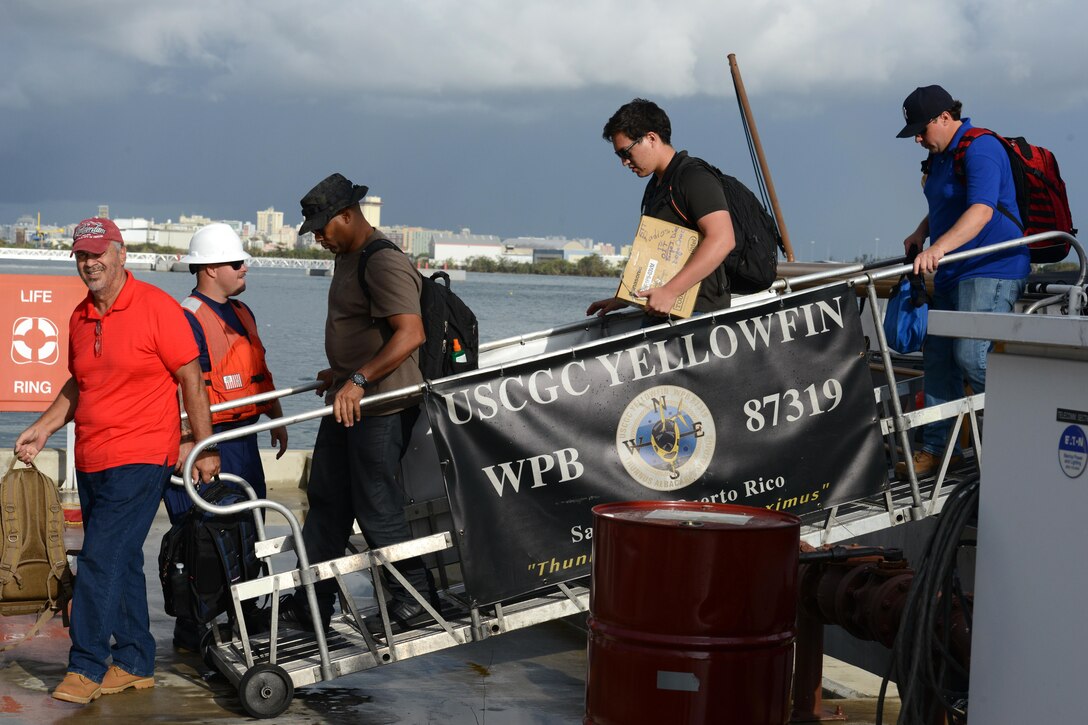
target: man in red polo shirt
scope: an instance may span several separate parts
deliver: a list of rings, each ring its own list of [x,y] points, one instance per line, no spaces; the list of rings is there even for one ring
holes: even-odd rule
[[[51,405],[16,441],[15,456],[26,464],[33,460],[52,434],[74,418],[76,427],[75,461],[85,537],[77,562],[70,631],[71,645],[67,676],[52,694],[56,699],[85,704],[101,695],[154,686],[155,643],[150,631],[142,548],[178,456],[180,434],[179,383],[196,441],[211,436],[209,408],[193,339],[179,303],[157,288],[134,279],[124,268],[126,254],[119,228],[109,219],[90,218],[77,225],[73,238],[78,273],[90,292],[72,313],[69,326],[69,368],[72,375]],[[207,453],[194,463],[193,478],[208,481],[219,472],[218,453]]]

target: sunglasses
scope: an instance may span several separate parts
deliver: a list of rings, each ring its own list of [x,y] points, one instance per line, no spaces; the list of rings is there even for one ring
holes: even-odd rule
[[[644,138],[640,136],[625,147],[614,151],[614,152],[621,161],[626,161],[631,159],[631,152],[635,145],[637,145]]]
[[[241,269],[242,267],[246,265],[246,261],[242,260],[234,261],[226,263],[234,270],[237,271]]]

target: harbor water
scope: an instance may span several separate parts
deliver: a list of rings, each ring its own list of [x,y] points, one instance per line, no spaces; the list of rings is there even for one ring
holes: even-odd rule
[[[324,326],[330,277],[306,275],[305,270],[256,268],[248,271],[246,291],[239,297],[254,311],[267,352],[268,363],[279,388],[314,381],[316,372],[326,367],[324,348]],[[581,320],[590,301],[614,295],[618,279],[532,275],[468,273],[466,280],[452,283],[452,289],[473,309],[479,320],[481,343],[505,338]],[[157,286],[179,301],[194,287],[194,277],[188,273],[133,270],[136,278]],[[0,261],[0,274],[76,275],[74,263]],[[37,417],[35,413],[0,413],[0,446],[10,451],[18,434]],[[316,419],[289,428],[291,449],[312,449],[318,426]],[[285,414],[303,413],[323,404],[312,392],[289,397],[282,402]],[[63,430],[50,438],[49,447],[64,447]]]

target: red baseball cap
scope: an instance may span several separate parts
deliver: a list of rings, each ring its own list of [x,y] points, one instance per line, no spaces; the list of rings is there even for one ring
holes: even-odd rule
[[[109,246],[110,242],[125,244],[120,231],[112,220],[104,218],[87,218],[76,225],[73,235],[72,255],[79,250],[92,254],[103,254]]]

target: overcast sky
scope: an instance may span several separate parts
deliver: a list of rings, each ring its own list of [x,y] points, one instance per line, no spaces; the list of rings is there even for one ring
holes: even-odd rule
[[[672,116],[674,143],[750,183],[754,179],[726,57],[735,52],[798,259],[894,254],[926,211],[919,185],[920,147],[899,138],[902,99],[918,85],[944,84],[975,123],[1046,146],[1056,153],[1069,188],[1075,223],[1088,224],[1088,150],[1084,131],[1088,97],[1087,9],[1072,0],[696,0],[551,0],[422,0],[301,3],[278,0],[160,2],[3,0],[0,14],[0,224],[41,211],[43,223],[74,223],[108,203],[114,217],[143,216],[162,221],[186,214],[255,221],[256,211],[274,205],[293,225],[301,221],[297,199],[328,173],[339,171],[383,198],[382,221],[500,235],[560,235],[626,243],[634,234],[643,182],[623,170],[600,134],[604,122],[623,103],[638,95],[658,101]]]

